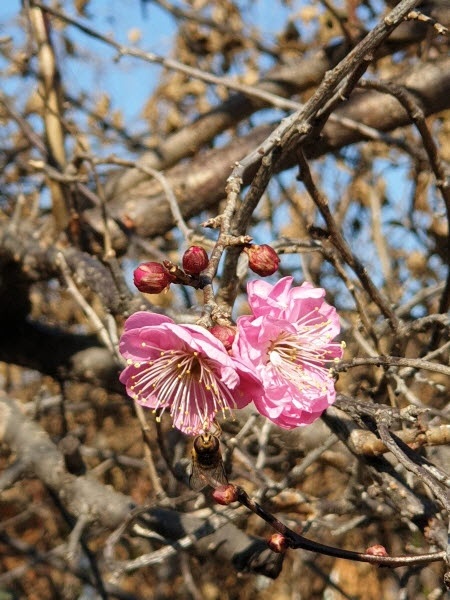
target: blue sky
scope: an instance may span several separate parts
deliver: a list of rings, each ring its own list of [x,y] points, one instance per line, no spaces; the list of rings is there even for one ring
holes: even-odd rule
[[[132,58],[125,57],[111,69],[104,69],[102,64],[95,65],[95,55],[102,59],[115,55],[106,45],[91,38],[73,27],[68,27],[67,31],[70,38],[84,55],[71,61],[65,61],[64,81],[66,86],[71,85],[91,91],[94,85],[99,94],[106,91],[112,98],[112,109],[121,109],[127,122],[135,123],[139,118],[143,103],[157,82],[161,67]],[[139,30],[141,36],[137,47],[162,55],[168,55],[171,48],[171,40],[176,26],[173,17],[153,3],[139,0],[91,0],[87,7],[88,18],[80,17],[73,7],[73,2],[65,0],[63,11],[85,23],[100,33],[112,36],[117,42],[132,46],[129,36],[131,32]],[[251,22],[255,29],[261,28],[268,42],[273,42],[273,35],[284,24],[287,11],[280,3],[276,11],[272,2],[261,1],[247,4],[248,10],[251,14]],[[24,40],[23,32],[16,26],[21,4],[19,0],[3,0],[0,4],[0,35],[11,35],[16,43]],[[83,70],[83,59],[87,65]],[[299,7],[304,1],[296,3]]]

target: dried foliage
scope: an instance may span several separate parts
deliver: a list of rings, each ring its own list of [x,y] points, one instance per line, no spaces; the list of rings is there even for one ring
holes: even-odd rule
[[[449,584],[447,534],[449,523],[449,465],[450,299],[450,69],[449,48],[450,2],[446,0],[271,2],[274,21],[258,29],[256,17],[266,2],[141,0],[142,18],[123,43],[95,24],[95,0],[27,1],[0,37],[2,88],[0,94],[2,195],[0,202],[0,425],[0,598],[234,599],[259,598],[440,600]],[[325,288],[341,317],[345,356],[335,367],[338,399],[317,424],[287,432],[244,409],[222,425],[223,458],[238,503],[215,505],[208,490],[196,494],[187,486],[191,440],[130,402],[117,378],[122,367],[116,346],[125,318],[141,308],[163,312],[179,322],[224,325],[246,311],[245,283],[250,277],[245,251],[250,237],[258,244],[271,244],[281,256],[280,272]],[[156,261],[179,266],[187,246],[203,246],[210,257],[205,286],[173,285],[167,293],[143,296],[131,284],[130,272],[140,262]],[[72,80],[78,71],[95,82],[97,72],[119,73],[124,65],[145,64],[159,82],[140,99],[141,129],[118,109],[119,100],[94,85],[86,92]],[[164,53],[148,52],[140,40],[140,28],[154,28],[154,10],[172,22],[174,33]]]

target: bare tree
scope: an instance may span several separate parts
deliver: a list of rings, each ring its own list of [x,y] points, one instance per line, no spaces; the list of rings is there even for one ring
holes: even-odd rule
[[[341,598],[439,600],[450,583],[447,535],[449,525],[448,422],[450,299],[450,119],[449,1],[444,0],[384,2],[274,2],[271,10],[286,21],[269,39],[251,21],[264,2],[142,0],[142,23],[151,28],[155,9],[173,19],[174,31],[170,53],[156,54],[131,41],[125,45],[94,24],[94,1],[48,2],[25,0],[15,23],[1,35],[2,191],[0,221],[0,429],[1,451],[0,596],[7,598],[223,598]],[[327,300],[339,310],[345,355],[335,366],[337,401],[314,424],[287,432],[247,408],[222,423],[223,457],[236,502],[224,507],[211,501],[210,492],[192,492],[188,482],[191,440],[129,399],[118,377],[124,366],[117,345],[126,318],[140,309],[162,313],[180,323],[227,324],[246,311],[245,283],[252,278],[245,249],[252,243],[272,245],[282,259],[273,281],[286,274],[326,289]],[[145,65],[160,78],[151,95],[141,98],[143,132],[114,109],[115,97],[79,91],[70,81],[68,64],[89,72],[94,82],[96,68],[115,73],[123,62]],[[176,282],[164,294],[140,294],[130,283],[130,272],[146,260],[164,264]],[[192,244],[206,249],[209,261],[199,280],[181,270],[183,252]],[[95,39],[95,52],[82,46]]]

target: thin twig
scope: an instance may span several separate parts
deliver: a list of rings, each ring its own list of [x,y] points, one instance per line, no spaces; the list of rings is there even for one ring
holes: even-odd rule
[[[86,301],[76,286],[70,273],[69,267],[62,252],[58,252],[56,259],[56,263],[60,270],[64,278],[68,291],[83,311],[88,319],[94,327],[94,330],[105,347],[110,351],[112,356],[116,355],[117,350],[100,318]]]
[[[398,366],[411,367],[417,369],[422,369],[450,376],[450,368],[443,364],[433,363],[419,358],[417,359],[392,356],[375,356],[377,357],[355,358],[349,361],[341,361],[332,366],[336,372],[345,371],[350,368],[356,367],[369,364],[379,366],[383,365],[388,366]]]
[[[420,465],[421,460],[418,455],[390,432],[386,422],[379,422],[377,426],[381,439],[385,445],[389,450],[406,469],[412,473],[424,484],[430,489],[448,515],[450,512],[450,498],[449,493],[443,490],[441,486],[429,472]],[[414,461],[410,456],[414,456]]]
[[[109,45],[118,51],[119,56],[131,56],[150,63],[159,64],[165,68],[183,73],[189,76],[214,85],[219,85],[260,101],[265,104],[283,110],[301,111],[304,107],[302,104],[275,94],[266,91],[255,86],[241,84],[232,79],[223,76],[219,77],[207,72],[186,65],[176,60],[163,57],[151,52],[147,52],[134,48],[130,48],[118,43],[109,36],[103,35],[86,25],[62,12],[45,5],[38,1],[34,0],[33,4],[52,15],[79,29],[89,36],[99,40]],[[341,118],[331,113],[329,119],[347,128],[358,132],[370,139],[382,141],[404,148],[404,141],[399,138],[395,138],[376,129],[345,117]],[[395,14],[387,26],[389,29],[400,20]],[[418,0],[408,0],[408,4],[417,4]],[[391,14],[401,12],[398,7]],[[376,37],[380,34],[377,30]]]
[[[144,440],[145,450],[145,458],[148,468],[150,478],[156,498],[164,504],[167,500],[167,496],[157,472],[152,453],[151,446],[150,429],[146,420],[144,412],[141,406],[136,402],[134,402],[134,408],[140,424]]]
[[[360,83],[364,89],[373,89],[383,93],[390,94],[398,100],[408,113],[412,121],[416,126],[421,136],[424,148],[426,152],[432,169],[436,179],[436,185],[440,191],[443,198],[446,210],[448,231],[450,231],[450,176],[440,156],[438,147],[433,138],[426,121],[424,112],[417,98],[404,87],[393,83],[387,83],[369,80]],[[440,301],[439,312],[443,313],[447,312],[450,306],[450,235],[447,236],[447,257],[448,269],[445,288]],[[438,340],[436,332],[431,342],[431,348],[436,346]]]
[[[368,294],[388,320],[392,329],[396,331],[401,323],[389,304],[388,300],[383,296],[368,274],[364,266],[351,251],[335,222],[329,207],[327,200],[314,183],[310,169],[303,151],[300,147],[297,155],[299,160],[300,172],[299,176],[319,210],[327,225],[329,235],[332,242],[339,251],[345,261],[355,272]]]
[[[299,534],[288,527],[280,521],[251,498],[248,495],[243,488],[236,486],[237,500],[283,535],[289,547],[293,549],[301,549],[347,560],[370,563],[380,566],[388,566],[392,568],[407,566],[426,564],[444,560],[446,555],[445,551],[412,556],[399,556],[395,557],[383,556],[376,556],[369,554],[350,551],[326,545],[313,541]]]

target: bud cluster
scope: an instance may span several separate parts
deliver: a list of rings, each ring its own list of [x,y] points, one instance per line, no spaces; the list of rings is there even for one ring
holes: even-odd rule
[[[134,271],[134,283],[138,290],[144,293],[153,294],[157,294],[166,291],[169,287],[171,283],[180,283],[190,285],[198,284],[198,277],[203,270],[208,266],[209,259],[205,250],[198,246],[190,246],[183,255],[182,262],[183,270],[168,261],[164,261],[164,264],[157,262],[148,262],[140,264]]]
[[[166,291],[172,282],[199,287],[199,276],[207,267],[209,263],[209,258],[207,253],[201,246],[189,246],[182,258],[182,269],[169,261],[162,263],[150,261],[141,264],[134,270],[134,284],[140,292],[151,294],[156,294]],[[267,245],[248,244],[244,249],[248,257],[250,269],[262,277],[270,276],[277,271],[280,261],[278,254],[271,246]],[[223,333],[212,333],[226,344],[222,337],[231,337]],[[232,341],[227,343],[231,346]]]

